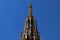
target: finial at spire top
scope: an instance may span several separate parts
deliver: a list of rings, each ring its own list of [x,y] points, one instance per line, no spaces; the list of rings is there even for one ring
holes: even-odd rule
[[[30,4],[30,8],[32,8],[32,1]]]
[[[29,6],[29,16],[32,16],[32,1]]]

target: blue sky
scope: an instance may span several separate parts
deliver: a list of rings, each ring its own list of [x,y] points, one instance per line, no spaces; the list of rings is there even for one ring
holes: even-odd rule
[[[29,8],[29,4],[31,0],[0,0],[0,40],[20,40],[20,31],[21,33],[24,29],[24,23],[25,19],[28,14]],[[37,21],[37,25],[39,33],[40,31],[41,40],[60,40],[60,0],[32,0],[33,10],[32,8],[33,13],[33,17],[34,15]]]

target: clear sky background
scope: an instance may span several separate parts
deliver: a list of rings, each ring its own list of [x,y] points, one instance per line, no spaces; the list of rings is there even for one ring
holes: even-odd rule
[[[20,40],[20,31],[21,33],[24,29],[24,23],[25,19],[28,14],[29,8],[29,4],[31,0],[0,0],[0,40]],[[41,40],[60,40],[60,0],[32,0],[33,10],[33,14],[35,17],[37,21],[37,23],[38,31],[39,31],[41,36]]]

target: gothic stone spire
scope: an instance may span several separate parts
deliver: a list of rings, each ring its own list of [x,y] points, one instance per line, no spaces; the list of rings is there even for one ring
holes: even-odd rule
[[[35,24],[37,24],[35,19],[33,15],[32,17],[32,3],[30,3],[29,10],[29,14],[26,18],[24,27],[24,31],[25,32],[21,33],[21,40],[40,40],[39,33],[37,29],[37,25]]]

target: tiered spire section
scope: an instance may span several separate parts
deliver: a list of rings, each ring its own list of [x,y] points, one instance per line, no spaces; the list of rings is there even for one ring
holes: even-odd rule
[[[40,36],[38,31],[37,28],[36,21],[34,17],[32,15],[32,3],[30,3],[29,10],[29,14],[26,18],[25,22],[24,31],[25,32],[21,33],[21,40],[40,40]]]

